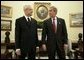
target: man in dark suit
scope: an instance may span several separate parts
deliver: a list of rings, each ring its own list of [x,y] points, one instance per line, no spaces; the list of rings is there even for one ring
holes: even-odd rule
[[[68,38],[67,35],[67,31],[64,19],[60,18],[59,18],[56,16],[57,12],[57,8],[53,6],[51,6],[49,10],[49,12],[50,18],[46,20],[44,20],[43,24],[42,37],[42,44],[43,42],[42,46],[44,50],[47,50],[49,59],[55,59],[55,54],[56,52],[60,60],[61,59],[65,59],[65,54],[64,56],[65,51],[64,53],[64,48],[67,48],[68,47],[67,42]],[[47,37],[47,41],[46,39]]]
[[[35,59],[36,47],[38,44],[37,30],[37,21],[34,19],[29,16],[31,16],[33,11],[32,10],[31,6],[29,5],[25,5],[24,7],[24,11],[25,15],[24,16],[17,19],[16,18],[15,29],[15,41],[16,49],[16,53],[19,57],[20,58],[25,58],[27,55],[28,59]]]

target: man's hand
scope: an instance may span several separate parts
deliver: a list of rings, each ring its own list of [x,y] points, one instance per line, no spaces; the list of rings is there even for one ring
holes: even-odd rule
[[[45,52],[47,49],[45,44],[43,44],[42,47]]]
[[[36,47],[36,52],[39,52],[39,47]]]
[[[68,48],[68,44],[64,44],[64,49]]]
[[[17,55],[21,55],[21,53],[20,49],[16,49],[16,53]]]
[[[65,55],[67,56],[68,50],[68,44],[64,44]]]

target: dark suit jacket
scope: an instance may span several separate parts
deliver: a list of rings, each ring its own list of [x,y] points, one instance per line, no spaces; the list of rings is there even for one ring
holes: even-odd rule
[[[16,49],[19,48],[23,51],[26,52],[28,52],[29,49],[37,46],[38,44],[37,30],[37,21],[35,19],[31,18],[31,24],[29,26],[29,24],[24,16],[22,17],[21,17],[17,19],[16,18],[16,22],[15,26],[16,24],[15,29],[15,39]]]
[[[57,46],[58,47],[62,46],[63,44],[67,44],[67,40],[68,40],[67,36],[67,32],[65,23],[64,19],[60,18],[57,17],[57,31],[58,32],[54,33],[52,27],[52,22],[51,18],[48,19],[43,22],[43,26],[42,37],[42,43],[45,44],[46,42],[45,38],[46,38],[47,35],[47,46],[51,48],[49,49],[51,49]]]

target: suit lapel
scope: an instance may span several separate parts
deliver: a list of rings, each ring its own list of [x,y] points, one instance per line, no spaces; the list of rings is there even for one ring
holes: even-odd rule
[[[29,30],[30,26],[28,23],[28,22],[24,16],[23,17],[23,23],[25,24],[25,28],[26,26]]]
[[[49,22],[48,24],[51,29],[52,29],[52,21],[50,17]]]
[[[26,24],[27,22],[27,21],[25,17],[23,15],[23,19]]]
[[[34,20],[31,16],[31,25],[32,25],[34,21],[32,20]]]
[[[61,23],[58,17],[57,18],[57,33],[59,31],[60,25]]]
[[[55,32],[58,32],[59,31],[60,25],[61,24],[59,18],[57,16],[57,31]],[[50,17],[49,21],[49,25],[53,32],[52,24],[52,21]]]
[[[49,21],[48,26],[50,31],[51,30],[53,33],[52,21],[51,17],[48,21]]]

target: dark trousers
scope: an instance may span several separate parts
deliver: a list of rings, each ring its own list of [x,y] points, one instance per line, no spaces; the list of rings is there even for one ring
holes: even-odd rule
[[[35,48],[31,48],[27,53],[23,53],[25,52],[21,51],[21,56],[20,54],[19,59],[25,59],[25,57],[26,57],[31,60],[34,60],[35,58],[36,51]]]
[[[63,48],[64,47],[59,46],[61,47],[53,46],[51,47],[47,47],[48,55],[49,59],[55,59],[56,53],[57,53],[58,58],[61,59],[65,59],[65,52]]]

